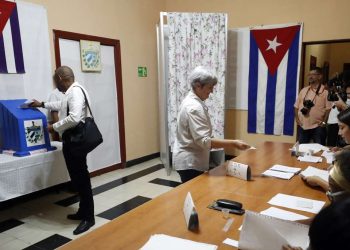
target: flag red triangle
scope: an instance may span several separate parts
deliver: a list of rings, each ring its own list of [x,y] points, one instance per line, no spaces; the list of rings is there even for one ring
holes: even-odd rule
[[[13,10],[16,5],[16,3],[2,0],[0,0],[0,32],[1,34],[8,20],[11,15]]]
[[[270,76],[275,74],[280,63],[285,55],[287,51],[290,47],[295,35],[300,28],[300,24],[295,26],[285,27],[281,28],[253,30],[251,32],[252,36],[255,40],[259,49],[262,54],[265,61],[267,65]]]

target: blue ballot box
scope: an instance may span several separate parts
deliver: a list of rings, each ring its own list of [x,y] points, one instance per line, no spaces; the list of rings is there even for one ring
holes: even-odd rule
[[[25,156],[30,154],[30,151],[44,149],[48,151],[53,150],[57,148],[51,146],[48,132],[46,131],[47,123],[46,117],[42,112],[35,108],[23,109],[19,107],[27,100],[23,99],[19,99],[15,100],[0,100],[0,151],[7,150],[15,151],[14,156]]]

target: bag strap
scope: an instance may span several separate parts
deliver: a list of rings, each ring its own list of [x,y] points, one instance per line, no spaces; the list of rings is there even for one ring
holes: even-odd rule
[[[75,87],[79,87],[82,91],[84,95],[85,101],[92,117],[93,118],[94,118],[92,112],[87,98],[84,90],[79,86],[72,86]],[[69,106],[67,101],[67,117],[69,114]]]

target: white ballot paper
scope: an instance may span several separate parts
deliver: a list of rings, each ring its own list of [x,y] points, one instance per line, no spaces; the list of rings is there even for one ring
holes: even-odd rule
[[[308,143],[306,144],[300,144],[299,147],[299,152],[302,152],[307,153],[311,151],[313,152],[311,153],[316,153],[321,151],[322,150],[329,150],[329,148],[317,143]]]
[[[222,242],[225,244],[238,248],[238,241],[228,238],[227,238]]]
[[[310,162],[315,163],[322,162],[322,158],[320,157],[308,155],[304,155],[306,156],[299,156],[298,159],[299,161],[304,162]]]
[[[273,207],[271,207],[259,213],[284,220],[294,221],[299,220],[304,220],[310,218],[293,212],[292,212],[277,208]]]
[[[216,250],[217,246],[215,245],[197,242],[185,239],[170,236],[162,234],[154,234],[156,235],[152,235],[145,245],[140,249],[143,250],[165,250],[163,249],[170,250],[189,249],[194,250]]]
[[[287,180],[291,179],[294,175],[294,173],[289,173],[277,171],[274,171],[269,169],[265,171],[261,174],[264,176],[269,176],[283,179],[287,179]]]
[[[302,168],[290,167],[287,166],[277,164],[273,165],[270,169],[270,170],[279,171],[283,172],[294,173],[294,174],[300,171],[301,169]]]
[[[290,221],[283,220],[246,210],[245,217],[243,223],[242,231],[240,232],[239,249],[246,250],[281,250],[283,245],[289,245],[301,247],[301,248],[306,250],[309,244],[309,239],[308,235],[309,227],[305,225]]]
[[[309,199],[301,197],[288,195],[279,193],[280,194],[275,195],[270,201],[268,201],[269,204],[299,210],[308,212],[316,214],[317,213],[321,210],[325,203],[326,202],[315,200]]]
[[[35,101],[32,100],[26,100],[22,105],[21,103],[20,108],[24,108],[23,109],[27,108],[31,108],[29,105]]]
[[[328,182],[329,174],[330,173],[326,170],[322,170],[311,166],[308,166],[305,170],[300,173],[301,176],[304,177],[317,176],[324,180],[324,181]]]
[[[241,163],[230,161],[229,162],[227,168],[227,175],[239,178],[240,179],[246,180],[250,180],[251,173],[250,168],[248,165]]]

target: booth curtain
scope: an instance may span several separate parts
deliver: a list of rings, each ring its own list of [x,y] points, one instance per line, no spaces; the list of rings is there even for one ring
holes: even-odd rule
[[[169,41],[169,66],[168,70],[169,74],[168,83],[168,117],[169,139],[169,145],[173,146],[174,140],[176,133],[176,123],[178,110],[182,101],[191,88],[188,77],[192,70],[197,66],[201,65],[207,68],[217,76],[219,83],[215,86],[214,91],[209,98],[205,102],[209,109],[214,137],[223,138],[224,132],[224,113],[226,62],[226,34],[227,30],[226,23],[226,14],[220,13],[168,13]]]

